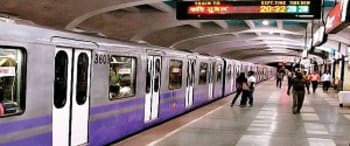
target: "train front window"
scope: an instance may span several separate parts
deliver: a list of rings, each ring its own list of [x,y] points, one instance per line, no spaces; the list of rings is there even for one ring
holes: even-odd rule
[[[110,64],[109,83],[109,98],[112,99],[119,99],[121,98],[135,96],[136,84],[136,58],[134,57],[129,57],[113,56],[112,55]]]
[[[20,50],[14,49],[10,49],[0,48],[0,117],[8,116],[18,114],[23,112],[25,107],[24,89],[23,84],[24,84],[23,77],[24,72],[22,69],[24,66],[24,54]]]
[[[200,86],[202,84],[206,84],[207,82],[207,78],[208,74],[207,76],[208,70],[208,63],[200,63],[200,69],[199,78],[199,82]]]
[[[182,84],[182,68],[183,62],[178,60],[170,60],[169,65],[169,84],[168,86],[169,90],[172,90],[181,88]]]

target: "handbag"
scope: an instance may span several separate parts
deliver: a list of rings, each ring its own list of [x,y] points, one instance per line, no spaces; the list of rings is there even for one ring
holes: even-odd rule
[[[249,87],[247,83],[243,83],[242,85],[242,89],[245,90],[249,90]]]
[[[236,89],[242,89],[242,84],[240,83],[236,83]]]

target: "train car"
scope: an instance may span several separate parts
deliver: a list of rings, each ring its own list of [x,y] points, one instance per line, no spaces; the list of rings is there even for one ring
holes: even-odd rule
[[[0,68],[0,104],[4,106],[5,112],[0,118],[0,146],[37,145],[71,146],[80,145],[104,145],[118,140],[192,110],[235,91],[235,79],[240,71],[249,71],[248,66],[239,61],[180,51],[148,45],[118,41],[30,26],[4,23],[0,23]],[[266,72],[273,73],[273,68],[266,67]]]

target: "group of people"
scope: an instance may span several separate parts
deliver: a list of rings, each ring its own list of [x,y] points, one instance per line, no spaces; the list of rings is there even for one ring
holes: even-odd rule
[[[309,87],[311,82],[312,86],[313,93],[315,93],[319,83],[320,82],[322,81],[323,85],[323,91],[327,93],[331,83],[331,76],[329,72],[327,72],[323,73],[321,77],[320,76],[317,72],[313,72],[312,74],[308,75],[306,71],[302,72],[298,70],[299,71],[293,72],[289,72],[288,75],[288,86],[287,95],[290,95],[290,92],[292,88],[293,100],[292,111],[294,114],[299,113],[303,104],[305,94],[306,90],[310,95]]]
[[[294,72],[288,72],[287,74],[288,82],[288,86],[287,95],[290,95],[292,92],[293,99],[292,110],[293,114],[300,113],[303,103],[306,90],[310,94],[309,88],[311,83],[313,93],[315,93],[319,83],[322,81],[323,85],[323,91],[327,93],[331,83],[331,76],[329,72],[323,73],[321,77],[316,71],[311,74],[309,74],[305,71],[298,70]],[[236,94],[231,103],[231,107],[233,106],[241,93],[243,94],[241,99],[240,106],[245,107],[248,101],[249,105],[253,107],[253,96],[255,88],[256,80],[254,76],[254,71],[248,71],[247,78],[243,71],[236,79],[236,86],[237,90]],[[285,75],[285,70],[279,70],[276,75],[276,87],[281,89],[282,82]]]
[[[310,94],[310,89],[309,91],[310,85],[310,84],[312,85],[312,89],[313,93],[315,93],[318,87],[319,83],[322,83],[323,85],[322,90],[323,88],[323,92],[328,92],[328,90],[331,84],[331,76],[329,72],[326,72],[321,75],[323,76],[321,76],[316,72],[311,73],[313,74],[309,74],[305,71],[301,72],[302,71],[297,71],[300,72],[305,81],[305,86],[307,90],[308,94]],[[281,88],[281,86],[284,76],[284,71],[279,71],[276,75],[276,86],[277,88]],[[297,72],[288,72],[287,74],[288,82],[288,86],[290,86],[292,78],[295,77]]]
[[[295,70],[297,71],[289,72],[287,74],[288,82],[288,86],[287,95],[290,95],[292,92],[293,99],[292,110],[293,114],[300,113],[303,103],[306,90],[310,94],[309,88],[311,83],[313,93],[315,93],[319,83],[322,82],[323,86],[323,91],[327,93],[332,81],[331,74],[327,71],[320,76],[317,72],[312,72],[314,73],[308,75],[306,71]],[[242,93],[242,97],[240,103],[240,107],[245,107],[248,101],[250,106],[253,106],[253,96],[255,88],[256,80],[255,76],[253,71],[248,71],[247,78],[243,71],[236,79],[236,86],[237,90],[236,94],[231,103],[231,107],[233,106],[241,93]],[[281,89],[282,82],[285,75],[286,70],[279,70],[276,75],[276,87]]]
[[[247,78],[244,72],[241,72],[239,76],[236,79],[236,87],[237,91],[236,94],[231,103],[231,107],[232,107],[239,96],[242,93],[240,104],[241,107],[245,107],[247,105],[247,101],[251,107],[252,105],[253,107],[253,95],[255,88],[256,81],[256,77],[253,75],[255,74],[253,71],[249,71],[247,75],[248,76]]]

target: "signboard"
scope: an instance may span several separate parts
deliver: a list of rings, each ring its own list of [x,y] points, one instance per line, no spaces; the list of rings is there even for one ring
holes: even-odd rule
[[[326,31],[328,33],[337,33],[348,25],[350,21],[350,19],[348,15],[350,11],[348,8],[349,8],[349,0],[343,0],[339,3],[337,3],[337,5],[330,10],[327,16]]]
[[[131,73],[131,69],[127,68],[123,68],[119,70],[119,74],[130,74]]]
[[[331,49],[331,51],[330,55],[334,57],[336,53],[336,49]]]
[[[0,77],[12,77],[16,75],[15,67],[0,67]]]
[[[245,1],[241,0],[235,1],[203,1],[177,1],[177,19],[183,20],[190,19],[267,19],[265,18],[272,19],[319,19],[321,10],[321,2],[313,0],[258,0]]]
[[[313,37],[312,46],[319,46],[323,44],[327,41],[327,35],[325,33],[325,28],[326,27],[322,26],[313,34]]]

